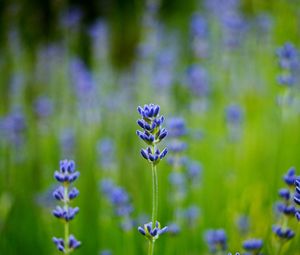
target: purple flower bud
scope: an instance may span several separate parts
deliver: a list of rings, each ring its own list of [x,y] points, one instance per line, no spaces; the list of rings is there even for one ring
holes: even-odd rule
[[[70,200],[74,199],[75,198],[79,195],[79,192],[77,188],[73,187],[69,192],[69,194],[68,195]]]
[[[165,226],[165,227],[158,231],[158,235],[164,234],[164,233],[168,232],[168,226]]]
[[[155,118],[159,113],[160,109],[160,108],[157,104],[154,108],[154,113],[153,114]]]
[[[146,235],[146,234],[143,228],[139,226],[138,229],[138,230],[142,235]]]
[[[285,200],[289,200],[290,198],[290,191],[288,189],[282,188],[284,189],[280,189],[279,192],[279,196],[285,199]]]
[[[53,193],[53,197],[58,200],[60,201],[64,200],[64,188],[63,186],[59,186]]]
[[[295,172],[295,167],[291,167],[286,174],[285,174],[283,178],[287,185],[292,186],[294,185],[296,177]]]
[[[76,240],[74,236],[72,235],[70,235],[69,238],[69,248],[73,250],[77,248],[81,245],[81,242]]]
[[[159,141],[163,140],[167,135],[167,131],[166,130],[160,134],[158,138]]]
[[[72,183],[73,182],[76,180],[77,180],[78,176],[79,178],[80,173],[79,172],[75,172],[75,173],[70,174],[68,180],[68,182]]]
[[[54,237],[52,239],[54,243],[59,251],[64,252],[64,242],[62,238],[58,238]]]
[[[150,159],[148,157],[148,154],[146,150],[145,149],[141,149],[141,154],[146,160]]]
[[[283,240],[289,240],[293,238],[295,234],[292,230],[287,228],[285,229],[281,228],[283,227],[277,226],[273,226],[272,231],[273,229],[273,231],[276,235],[278,237]]]
[[[167,154],[168,153],[168,149],[166,148],[160,153],[159,157],[160,159],[164,158]]]
[[[144,123],[146,123],[142,120],[138,120],[137,123],[143,130],[145,128]]]

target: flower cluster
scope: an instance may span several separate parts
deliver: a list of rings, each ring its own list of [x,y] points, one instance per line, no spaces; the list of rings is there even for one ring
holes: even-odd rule
[[[66,253],[66,249],[68,249],[69,252],[77,248],[81,245],[81,242],[77,241],[73,235],[70,235],[68,241],[68,248],[65,247],[65,241],[61,238],[59,238],[53,237],[53,241],[57,247],[58,250],[64,253]]]
[[[157,165],[161,159],[165,157],[167,153],[166,147],[162,152],[157,148],[157,144],[163,140],[167,135],[167,130],[161,127],[164,121],[164,117],[159,115],[160,108],[158,105],[150,104],[143,107],[138,106],[138,111],[142,118],[137,121],[138,125],[144,130],[142,132],[138,130],[137,134],[149,147],[141,150],[141,155],[151,164],[152,176],[152,209],[151,222],[144,224],[143,227],[138,227],[138,231],[143,235],[149,240],[149,254],[152,255],[154,250],[154,246],[156,239],[158,239],[160,235],[166,232],[168,228],[166,227],[161,229],[160,224],[157,220],[158,202],[158,188]]]
[[[137,123],[143,130],[144,132],[137,130],[137,134],[149,147],[141,150],[141,154],[145,159],[154,164],[158,164],[161,159],[165,157],[168,152],[166,148],[161,151],[155,146],[164,139],[167,135],[167,130],[161,127],[164,121],[164,117],[159,115],[160,108],[158,105],[150,104],[143,107],[138,106],[138,111],[142,118],[137,121]]]
[[[284,228],[280,226],[273,226],[272,229],[274,233],[275,233],[277,237],[284,241],[285,240],[289,240],[293,238],[295,234],[292,230],[288,228]]]
[[[130,198],[128,194],[123,188],[116,185],[109,179],[103,179],[101,182],[101,190],[113,207],[116,215],[121,218],[121,228],[124,230],[129,230],[132,228],[133,222],[130,215],[133,211],[133,207],[130,201]]]
[[[62,160],[60,163],[60,167],[59,171],[55,171],[54,177],[61,185],[56,188],[53,193],[53,197],[57,200],[63,203],[63,206],[58,206],[52,211],[53,215],[64,222],[65,226],[65,239],[53,237],[53,241],[55,244],[58,250],[66,254],[68,254],[72,251],[80,246],[81,242],[77,241],[73,235],[69,235],[69,221],[73,219],[79,211],[78,207],[74,208],[70,206],[70,202],[79,195],[79,191],[74,187],[70,188],[70,185],[79,177],[79,173],[75,169],[75,165],[74,161]]]
[[[248,253],[244,254],[247,255],[252,255],[250,254],[256,255],[260,255],[259,251],[260,251],[263,245],[263,241],[260,239],[249,239],[243,242],[243,247]]]
[[[227,106],[225,110],[226,125],[227,125],[229,139],[232,141],[238,141],[241,137],[242,133],[242,129],[241,129],[244,115],[243,112],[243,110],[240,105],[231,103]]]
[[[293,202],[293,196],[292,194],[296,177],[295,172],[295,168],[291,167],[288,171],[283,177],[284,182],[285,182],[288,187],[289,188],[284,188],[280,189],[278,193],[281,199],[281,201],[276,204],[276,207],[277,211],[282,218],[284,222],[287,222],[288,218],[293,217],[294,217],[295,213],[296,213],[296,209]],[[290,229],[284,224],[286,226],[275,225],[272,229],[275,235],[281,240],[288,240],[294,237],[294,232]]]
[[[282,70],[282,72],[278,77],[277,79],[280,85],[290,86],[294,85],[299,77],[299,73],[298,75],[300,65],[299,56],[298,52],[294,45],[288,42],[281,47],[277,49],[277,54],[279,65]]]
[[[224,251],[227,249],[227,237],[225,231],[222,229],[219,229],[215,230],[210,230],[206,231],[205,235],[205,239],[208,245],[211,252]]]
[[[294,202],[298,205],[300,205],[300,178],[297,178],[295,181],[296,189],[295,187]],[[300,210],[297,209],[295,212],[295,215],[298,221],[300,221]]]
[[[163,234],[168,231],[168,227],[166,226],[162,228],[161,227],[159,222],[157,221],[156,221],[154,229],[152,226],[152,222],[147,223],[142,226],[144,227],[138,227],[138,231],[148,239],[152,242],[159,238],[159,236]]]
[[[192,15],[190,23],[190,24],[191,46],[193,51],[196,56],[200,58],[207,57],[209,53],[208,30],[208,26],[207,21],[201,14],[197,13],[196,13]]]

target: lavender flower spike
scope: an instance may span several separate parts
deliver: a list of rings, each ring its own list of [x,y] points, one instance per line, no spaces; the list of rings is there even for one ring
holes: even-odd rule
[[[142,118],[137,121],[137,123],[144,131],[137,130],[137,135],[149,146],[145,149],[141,150],[141,154],[145,159],[154,164],[158,164],[161,159],[165,157],[168,152],[166,148],[161,151],[156,148],[157,144],[161,141],[166,137],[168,133],[166,129],[161,127],[164,121],[164,117],[159,115],[160,108],[158,105],[150,104],[143,107],[139,106],[138,111]]]
[[[73,235],[69,235],[69,221],[71,221],[79,211],[79,207],[73,207],[75,208],[69,206],[70,200],[74,199],[79,195],[79,191],[73,186],[70,190],[70,185],[79,177],[79,173],[75,169],[75,161],[63,160],[60,163],[60,167],[59,171],[56,171],[54,176],[57,181],[64,184],[59,186],[54,190],[53,195],[54,198],[63,204],[63,206],[56,206],[52,213],[56,217],[62,220],[64,224],[65,234],[64,232],[65,239],[53,237],[53,241],[59,251],[63,252],[65,254],[69,254],[80,246],[81,242],[77,240]]]
[[[166,129],[161,127],[164,121],[164,117],[159,115],[160,111],[160,106],[152,104],[148,104],[143,107],[139,106],[137,109],[142,118],[137,121],[137,123],[142,129],[143,131],[137,130],[137,135],[149,146],[145,149],[142,149],[141,152],[142,157],[148,161],[151,165],[152,175],[152,199],[152,211],[151,222],[144,224],[144,226],[137,228],[142,235],[146,236],[149,241],[148,255],[153,255],[154,249],[154,245],[155,241],[159,236],[167,231],[167,226],[161,229],[158,221],[157,220],[158,196],[158,188],[157,165],[161,159],[165,157],[168,152],[166,148],[161,151],[156,146],[166,137],[168,133]]]

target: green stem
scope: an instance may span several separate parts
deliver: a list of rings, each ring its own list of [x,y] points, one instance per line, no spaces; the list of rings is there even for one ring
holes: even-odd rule
[[[69,248],[69,223],[70,222],[66,221],[64,223],[64,242],[65,254],[69,255],[68,254],[70,253]],[[68,187],[69,186],[65,185],[64,190],[64,205],[67,212],[68,210]]]
[[[283,243],[284,242],[280,242],[279,246],[278,247],[276,255],[280,255],[281,251],[282,251]]]
[[[153,198],[152,203],[152,229],[155,228],[155,223],[157,219],[158,200],[158,186],[157,169],[156,167],[153,163],[152,166],[152,200]]]
[[[149,241],[148,255],[153,255],[154,249],[154,247],[155,241]]]
[[[158,182],[157,173],[157,169],[155,164],[151,164],[152,168],[152,214],[151,218],[152,222],[152,229],[154,229],[157,218],[158,204]],[[149,241],[148,255],[153,255],[154,251],[154,248],[155,240],[151,240],[153,241]],[[155,151],[155,146],[153,146],[152,148],[153,154]]]

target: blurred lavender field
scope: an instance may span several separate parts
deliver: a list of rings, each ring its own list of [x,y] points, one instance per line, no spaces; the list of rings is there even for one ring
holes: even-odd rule
[[[156,243],[154,254],[190,255],[229,254],[299,255],[300,231],[300,180],[300,155],[300,0],[261,1],[257,0],[197,0],[191,1],[150,1],[138,3],[134,1],[105,1],[93,2],[89,5],[81,2],[47,1],[43,4],[33,1],[26,6],[20,1],[6,2],[1,8],[0,65],[1,69],[0,86],[0,255],[59,254],[51,238],[62,235],[63,227],[51,214],[57,203],[51,194],[57,187],[53,172],[59,169],[59,161],[65,159],[75,160],[80,177],[75,184],[80,193],[75,203],[81,210],[70,225],[71,232],[83,243],[73,254],[96,255],[147,254],[147,241],[137,232],[137,227],[151,220],[151,172],[140,154],[142,143],[136,135],[138,114],[137,106],[152,103],[160,105],[168,135],[162,142],[169,152],[159,166],[159,221],[170,228]]]

